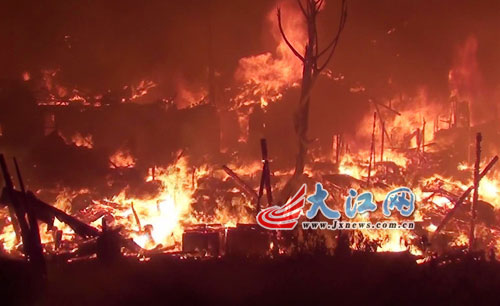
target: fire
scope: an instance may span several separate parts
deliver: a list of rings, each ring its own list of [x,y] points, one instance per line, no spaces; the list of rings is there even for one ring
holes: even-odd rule
[[[317,170],[314,166],[327,162],[332,164],[332,156],[314,156],[304,171],[307,180],[322,180],[323,175],[339,174],[352,177],[358,190],[372,191],[379,208],[388,190],[404,185],[410,187],[417,197],[417,210],[410,220],[419,223],[419,232],[412,230],[359,230],[351,232],[350,248],[356,250],[368,250],[378,252],[408,252],[416,256],[427,257],[426,250],[418,240],[437,231],[437,220],[453,208],[455,199],[472,184],[472,163],[463,161],[451,166],[452,170],[470,175],[457,179],[453,174],[445,175],[432,170],[419,174],[428,162],[429,154],[437,152],[440,146],[437,135],[439,131],[453,128],[458,117],[453,108],[464,99],[471,99],[464,104],[470,105],[479,95],[482,81],[476,56],[479,44],[475,37],[469,37],[458,49],[455,61],[448,74],[450,101],[435,101],[422,86],[416,95],[401,94],[369,101],[370,106],[354,135],[345,135],[350,149],[342,154],[334,170]],[[142,175],[144,186],[157,188],[146,194],[137,195],[131,186],[121,187],[111,195],[96,194],[91,190],[72,190],[61,186],[54,206],[68,213],[77,215],[93,226],[100,228],[103,220],[112,228],[120,228],[123,236],[131,239],[145,250],[180,251],[183,232],[192,225],[215,223],[226,228],[235,226],[239,223],[255,223],[256,203],[247,197],[235,186],[227,188],[228,179],[217,166],[207,164],[192,166],[189,156],[182,156],[170,165],[160,165],[146,175],[139,168],[140,164],[129,148],[120,148],[109,157],[111,172],[136,171]],[[248,140],[250,115],[253,107],[266,109],[273,103],[279,103],[287,89],[298,86],[302,73],[302,64],[283,40],[278,29],[275,9],[267,15],[267,21],[276,45],[273,51],[241,58],[234,76],[238,86],[230,96],[232,104],[229,108],[237,113],[240,131],[239,145],[243,146]],[[61,85],[56,80],[59,69],[44,69],[42,73],[42,82],[48,96],[40,105],[70,105],[99,106],[104,94],[93,95]],[[287,2],[282,2],[283,26],[289,40],[299,52],[303,51],[307,40],[306,26],[300,8]],[[194,107],[206,101],[208,94],[206,87],[179,80],[175,100],[178,109]],[[69,226],[56,220],[53,229],[41,224],[41,238],[46,250],[55,252],[56,235],[73,247],[77,236]],[[500,208],[500,174],[491,172],[481,180],[479,191],[480,199],[492,205],[496,214]],[[262,166],[260,162],[243,162],[237,159],[228,166],[256,189]],[[145,79],[121,88],[128,91],[126,97],[121,97],[121,102],[140,101],[159,85],[155,81]],[[7,209],[2,209],[0,215],[3,224],[0,240],[5,251],[15,253],[19,245]],[[462,224],[454,224],[453,238],[445,243],[452,247],[468,246],[469,240]],[[93,135],[76,133],[65,141],[70,144],[89,149],[94,149]],[[290,177],[294,171],[284,168],[273,170],[273,188],[278,191],[284,186],[282,177]],[[491,234],[491,242],[496,250],[500,250],[500,237],[496,228],[488,229],[480,224],[479,239]],[[87,193],[92,199],[88,207],[77,209],[72,208],[75,198]],[[386,218],[378,213],[357,216],[353,221],[378,221]],[[335,205],[345,201],[346,187],[335,186]],[[339,72],[324,71],[331,80],[344,81],[344,75]],[[363,85],[355,84],[349,92],[370,92]],[[32,78],[28,71],[21,75],[25,82]],[[215,187],[206,182],[215,181],[220,184]],[[271,241],[271,248],[280,246]],[[370,151],[372,136],[374,152]],[[386,33],[391,34],[396,29],[391,29]],[[203,194],[204,188],[210,191]],[[376,116],[374,129],[374,111]]]
[[[125,151],[119,150],[113,154],[110,158],[110,162],[112,167],[117,168],[132,168],[134,167],[136,162],[134,157],[133,157],[129,151]]]
[[[407,181],[407,176],[427,163],[425,154],[433,154],[439,150],[442,143],[437,143],[436,135],[440,130],[454,127],[451,119],[447,125],[442,122],[450,118],[450,111],[442,106],[450,104],[429,100],[423,89],[416,97],[401,97],[380,103],[391,108],[399,113],[394,112],[379,104],[377,110],[376,127],[373,131],[373,113],[368,113],[360,125],[354,141],[349,142],[350,151],[341,155],[338,173],[351,176],[359,180],[362,188],[369,188],[380,205],[384,193],[377,188],[365,186],[368,176],[368,166],[370,158],[370,145],[373,132],[375,136],[375,152],[371,172],[372,184],[377,183],[389,184],[386,190],[399,185],[379,180],[379,167],[381,159],[381,143],[382,133],[386,134],[383,160],[392,162],[399,167],[401,182],[413,190],[417,198],[417,209],[413,217],[415,221],[421,223],[428,236],[435,232],[438,224],[430,222],[430,214],[444,214],[454,207],[454,201],[448,197],[450,193],[457,198],[472,184],[472,166],[465,161],[456,164],[456,171],[469,173],[468,179],[458,180],[450,175],[446,176],[430,172],[417,181]],[[351,248],[363,250],[367,243],[375,243],[375,251],[407,251],[418,256],[425,256],[424,250],[417,243],[419,238],[414,231],[360,231],[363,238],[351,241]],[[498,196],[500,189],[500,180],[497,173],[492,172],[481,180],[479,191],[480,199],[492,205],[496,212],[499,206]],[[499,249],[500,237],[495,236],[496,228],[486,228],[480,225],[476,235],[495,249]],[[456,228],[461,228],[448,243],[448,247],[461,247],[468,246],[468,229],[457,223]],[[437,194],[424,191],[427,185],[437,183],[449,194]],[[381,127],[384,122],[385,132]],[[483,161],[491,158],[484,157]]]
[[[158,85],[154,82],[150,80],[142,80],[136,85],[134,85],[130,86],[131,94],[130,101],[133,101],[138,99],[148,94],[150,90],[151,89],[157,86]],[[124,89],[125,89],[129,88],[126,85]]]
[[[165,247],[179,242],[183,232],[182,228],[184,222],[189,223],[194,221],[189,219],[189,215],[191,211],[191,198],[194,191],[192,185],[191,174],[188,168],[186,158],[181,158],[176,164],[164,170],[159,168],[157,179],[161,182],[161,193],[153,199],[148,200],[130,199],[122,199],[120,196],[112,201],[130,207],[133,204],[136,211],[142,224],[147,225],[151,225],[151,236],[152,240],[148,241],[143,247],[151,246],[156,243],[162,243]],[[147,235],[143,233],[135,233],[131,235],[139,245],[145,241]],[[131,214],[131,209],[127,209],[122,217],[126,217],[121,220],[130,220]]]
[[[417,148],[417,140],[425,141],[424,145],[434,142],[435,131],[443,127],[440,123],[440,118],[448,116],[448,113],[438,101],[430,100],[427,95],[425,90],[422,89],[417,96],[411,97],[402,96],[384,101],[376,101],[371,104],[378,106],[374,109],[377,110],[376,135],[377,149],[380,145],[382,132],[385,136],[386,148],[392,148],[396,149],[408,145],[412,148]],[[360,124],[356,135],[356,139],[364,139],[368,140],[371,138],[373,122],[373,113],[367,113]],[[384,106],[390,107],[393,111],[386,109]],[[383,121],[385,131],[381,129]],[[387,160],[391,160],[388,155]]]
[[[302,63],[293,54],[281,37],[278,27],[275,10],[273,9],[268,15],[268,22],[272,30],[272,34],[277,44],[274,54],[269,52],[240,59],[238,68],[236,72],[235,78],[245,85],[243,92],[235,98],[236,104],[258,104],[265,109],[270,103],[280,99],[285,88],[298,85],[302,71]],[[297,50],[304,50],[307,36],[305,23],[301,12],[296,6],[292,6],[285,2],[282,3],[283,9],[283,27],[291,42],[295,46]]]
[[[175,99],[176,105],[178,109],[188,108],[192,107],[202,102],[207,96],[208,92],[204,87],[197,87],[189,86],[183,81],[179,81],[177,85],[177,91]]]
[[[478,41],[474,36],[470,36],[465,41],[458,49],[455,59],[454,67],[450,69],[448,77],[451,94],[456,95],[469,99],[477,98],[480,90],[481,90],[482,77],[479,69],[479,65],[477,59]]]
[[[113,206],[113,213],[115,225],[124,227],[125,231],[137,244],[146,249],[161,247],[174,250],[179,250],[183,232],[186,227],[197,224],[216,223],[226,226],[234,226],[239,222],[253,222],[253,217],[244,211],[245,203],[240,201],[233,203],[239,209],[238,214],[230,210],[230,206],[218,199],[218,204],[212,217],[198,214],[193,210],[194,194],[199,187],[197,182],[213,172],[206,166],[202,167],[193,172],[186,157],[181,157],[176,163],[166,168],[156,168],[155,181],[160,184],[160,192],[152,197],[142,199],[127,196],[127,189],[124,190],[118,195],[102,202]],[[151,181],[152,177],[148,176],[144,180]]]
[[[92,149],[94,145],[93,140],[93,138],[91,134],[83,135],[80,133],[75,133],[71,138],[71,143],[79,147],[84,147],[90,149]]]
[[[68,92],[67,88],[58,84],[55,79],[57,74],[58,74],[59,70],[55,69],[46,69],[42,70],[42,80],[44,83],[45,88],[50,92],[52,97],[55,99],[61,98],[67,96]]]
[[[0,212],[0,216],[5,222],[3,226],[2,231],[0,234],[0,241],[2,244],[2,249],[6,251],[10,251],[15,249],[15,248],[19,242],[17,241],[16,237],[12,223],[12,221],[8,213],[7,209],[2,209]]]
[[[479,192],[479,193],[483,199],[494,205],[496,209],[500,208],[500,201],[498,200],[500,195],[500,181],[496,176],[495,178],[485,177],[480,181]]]
[[[29,81],[31,78],[31,74],[27,71],[26,71],[22,73],[22,79],[25,81]]]

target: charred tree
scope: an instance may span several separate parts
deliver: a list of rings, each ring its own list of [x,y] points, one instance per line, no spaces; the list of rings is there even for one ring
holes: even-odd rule
[[[296,158],[295,170],[292,179],[287,186],[291,187],[291,181],[298,178],[303,174],[306,161],[309,142],[307,136],[309,125],[309,110],[311,101],[310,96],[316,80],[320,74],[326,67],[332,58],[338,44],[340,36],[345,25],[347,16],[347,5],[346,0],[342,0],[338,28],[332,40],[321,50],[318,39],[317,22],[317,17],[324,4],[324,0],[297,0],[298,4],[307,24],[307,30],[308,36],[304,52],[303,54],[298,51],[287,38],[282,25],[281,16],[281,11],[278,7],[277,14],[279,29],[283,39],[295,56],[302,62],[303,66],[300,97],[296,111],[294,115],[294,128],[297,136],[298,146],[298,152]]]

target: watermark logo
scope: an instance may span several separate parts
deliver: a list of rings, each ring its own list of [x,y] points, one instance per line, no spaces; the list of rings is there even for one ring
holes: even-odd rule
[[[321,183],[316,183],[316,187],[315,194],[307,198],[307,201],[312,204],[310,208],[306,213],[306,217],[309,219],[313,219],[317,214],[320,210],[325,217],[329,219],[338,219],[341,217],[340,212],[331,209],[326,205],[325,201],[329,194],[323,187]]]
[[[274,230],[291,230],[295,228],[302,213],[305,202],[306,189],[306,185],[304,184],[288,203],[287,203],[281,207],[279,206],[273,206],[260,211],[257,216],[257,223],[261,226],[267,229]]]
[[[338,210],[331,209],[325,202],[329,195],[321,183],[316,183],[314,194],[306,198],[306,186],[304,183],[297,193],[284,206],[273,206],[260,211],[257,216],[257,223],[264,228],[274,230],[291,230],[295,228],[301,215],[304,215],[303,211],[306,199],[312,205],[305,213],[306,218],[310,220],[315,218],[319,212],[327,219],[333,220],[331,224],[327,222],[307,221],[301,222],[304,229],[328,229],[332,230],[341,229],[414,229],[414,222],[402,222],[386,221],[373,224],[369,222],[340,222],[341,214]],[[415,196],[409,187],[400,187],[391,191],[387,194],[383,203],[383,215],[389,218],[394,210],[398,211],[402,217],[410,217],[413,213],[415,209]],[[349,219],[353,219],[359,214],[374,212],[379,209],[372,193],[368,191],[359,194],[356,190],[350,189],[344,203],[344,214]]]
[[[388,217],[391,216],[391,212],[395,207],[399,211],[401,215],[405,217],[409,217],[414,212],[415,206],[415,196],[409,188],[405,187],[400,187],[388,193],[383,203],[383,214]]]

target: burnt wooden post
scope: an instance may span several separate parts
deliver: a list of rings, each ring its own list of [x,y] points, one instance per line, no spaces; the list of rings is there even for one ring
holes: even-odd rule
[[[471,205],[471,219],[470,223],[469,246],[469,251],[472,251],[474,246],[475,232],[476,207],[479,195],[479,191],[478,191],[480,179],[479,174],[481,147],[482,136],[481,133],[477,133],[476,138],[476,157],[474,169],[474,186],[473,199]]]
[[[30,245],[33,249],[32,259],[33,263],[36,267],[37,271],[43,275],[47,274],[46,273],[46,267],[45,260],[43,256],[43,250],[40,237],[39,228],[35,212],[33,208],[27,200],[26,195],[26,190],[24,182],[21,175],[20,168],[15,157],[13,160],[22,194],[22,203],[25,210],[27,214],[28,218],[30,241]]]
[[[381,129],[383,134],[385,134],[384,139],[384,143],[385,141],[385,137],[389,142],[389,144],[392,144],[391,138],[387,131],[385,127],[385,121],[383,115],[383,114],[380,110],[379,105],[390,111],[394,114],[398,116],[402,116],[400,115],[402,114],[392,108],[391,103],[392,100],[389,101],[389,107],[384,104],[380,103],[375,100],[370,100],[372,101],[378,115],[379,120],[382,128]]]
[[[98,260],[105,264],[111,264],[117,261],[121,258],[121,247],[120,236],[117,230],[110,228],[107,222],[105,215],[101,220],[102,227],[102,231],[97,239],[96,245],[97,249],[97,256]]]
[[[259,198],[257,193],[240,178],[239,179],[238,175],[225,165],[223,165],[222,168],[234,181],[240,188],[240,190],[244,192],[247,195],[257,201],[258,201]]]
[[[334,137],[336,137],[336,164],[338,165],[340,161],[341,152],[342,148],[342,138],[341,134],[338,134]]]
[[[422,145],[421,152],[424,153],[425,151],[425,135],[426,121],[424,117],[423,121],[422,132]]]
[[[29,262],[35,266],[37,272],[41,272],[44,276],[45,266],[40,264],[43,262],[43,253],[41,247],[39,249],[33,240],[31,231],[26,220],[26,210],[16,194],[7,166],[4,156],[0,153],[0,164],[5,182],[5,189],[9,198],[9,207],[11,207],[15,214],[15,216],[11,216],[12,220],[17,219],[21,233],[23,248],[25,254]],[[29,214],[27,218],[31,218]]]
[[[369,185],[371,177],[371,174],[373,159],[375,151],[375,134],[376,122],[377,112],[374,112],[373,119],[373,124],[372,135],[370,153],[369,163],[368,172],[367,185]]]
[[[139,231],[142,231],[142,227],[141,224],[140,219],[134,207],[134,203],[132,201],[131,205],[131,209],[132,211]]]
[[[381,146],[380,161],[382,162],[384,159],[384,149],[385,133],[384,134],[385,128],[385,122],[382,121],[381,136]]]
[[[263,166],[260,185],[258,196],[257,207],[257,211],[260,211],[261,205],[261,199],[263,195],[264,189],[265,187],[268,200],[268,205],[271,205],[273,201],[270,177],[270,171],[268,158],[267,143],[266,139],[262,138],[261,141],[261,149]]]

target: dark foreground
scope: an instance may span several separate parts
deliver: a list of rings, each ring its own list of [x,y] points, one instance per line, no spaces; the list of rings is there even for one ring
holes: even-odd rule
[[[362,254],[343,258],[331,257],[310,257],[250,260],[246,259],[183,260],[162,256],[143,262],[128,259],[112,265],[104,265],[94,260],[74,263],[49,264],[49,277],[47,286],[39,291],[30,279],[25,264],[2,260],[0,264],[0,280],[3,293],[1,305],[195,305],[199,304],[210,305],[272,305],[358,305],[362,304],[383,305],[500,305],[500,264],[495,262],[473,261],[463,261],[442,265],[427,264],[419,265],[413,263],[407,256],[394,254]]]

